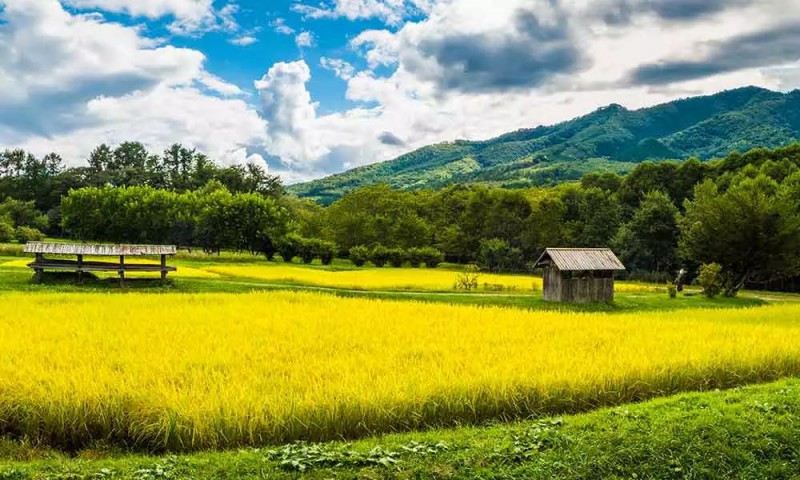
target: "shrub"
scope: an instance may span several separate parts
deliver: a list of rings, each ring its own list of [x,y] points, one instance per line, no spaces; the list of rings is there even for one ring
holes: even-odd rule
[[[303,238],[295,234],[289,234],[279,241],[277,250],[285,262],[291,262],[299,253],[300,248]]]
[[[367,247],[363,246],[354,246],[349,251],[349,258],[354,265],[358,267],[364,266],[369,259],[371,253]]]
[[[15,239],[20,243],[24,243],[43,240],[45,236],[41,231],[37,229],[32,227],[20,226],[15,230],[14,235]]]
[[[674,284],[669,284],[667,288],[668,292],[669,298],[673,299],[677,297],[677,286]]]
[[[480,241],[480,248],[478,256],[478,263],[482,269],[492,272],[516,272],[525,270],[525,264],[524,257],[521,250],[510,246],[508,242],[504,240],[495,238],[496,239],[484,240]]]
[[[0,221],[0,242],[5,243],[9,242],[13,240],[15,236],[15,231],[13,226],[10,220],[3,217]]]
[[[720,293],[722,289],[721,273],[722,268],[718,263],[702,264],[697,280],[698,284],[702,287],[704,293],[707,297],[712,298]]]
[[[462,290],[469,291],[477,289],[478,285],[480,268],[474,264],[468,264],[462,272],[458,273],[454,287],[457,290]]]
[[[335,257],[336,252],[337,248],[336,244],[332,242],[323,240],[315,240],[313,243],[313,247],[315,251],[315,255],[320,258],[322,265],[330,265]]]
[[[429,268],[435,268],[444,261],[444,254],[436,248],[430,247],[423,247],[425,248],[418,249],[418,253],[421,257],[423,263]]]
[[[389,253],[388,249],[379,244],[373,248],[371,253],[370,260],[375,266],[380,268],[384,267],[389,260]]]
[[[412,248],[406,251],[408,261],[411,267],[415,268],[419,267],[424,261],[422,253],[420,248]]]
[[[312,263],[314,258],[316,257],[317,251],[316,245],[317,241],[316,239],[310,239],[300,238],[299,243],[298,254],[303,262],[303,263],[308,264]]]
[[[392,267],[397,268],[402,267],[405,262],[409,259],[409,255],[405,250],[398,248],[394,248],[387,251],[388,260]]]

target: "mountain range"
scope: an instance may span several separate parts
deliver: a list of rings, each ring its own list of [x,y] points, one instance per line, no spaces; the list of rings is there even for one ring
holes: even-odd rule
[[[361,167],[324,178],[288,187],[291,193],[327,204],[355,189],[381,183],[400,189],[440,188],[456,183],[485,183],[511,188],[551,184],[578,179],[588,172],[610,171],[624,173],[646,160],[684,159],[694,157],[705,160],[724,156],[735,150],[741,152],[760,147],[773,148],[800,141],[800,90],[782,93],[756,87],[744,87],[707,96],[692,97],[637,110],[629,110],[618,104],[609,105],[584,116],[554,125],[519,130],[485,141],[458,140],[423,147],[392,160]]]

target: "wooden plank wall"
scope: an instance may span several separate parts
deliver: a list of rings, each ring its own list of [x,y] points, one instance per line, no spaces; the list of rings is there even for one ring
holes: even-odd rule
[[[613,301],[614,295],[614,278],[563,278],[560,271],[552,265],[544,269],[543,280],[543,296],[546,301],[576,303],[583,303]]]
[[[543,274],[543,296],[546,301],[558,302],[562,301],[562,281],[561,272],[555,267],[551,265],[545,268]]]
[[[562,284],[561,301],[575,303],[599,302],[606,301],[612,301],[614,296],[614,282],[613,278],[586,278],[584,279],[562,279]]]

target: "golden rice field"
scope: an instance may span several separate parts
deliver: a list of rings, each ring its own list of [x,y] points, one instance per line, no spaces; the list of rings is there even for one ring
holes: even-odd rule
[[[184,450],[361,436],[373,433],[587,409],[686,390],[724,387],[800,373],[800,306],[784,305],[732,310],[684,310],[670,313],[608,314],[541,312],[497,308],[345,298],[313,293],[270,292],[235,295],[195,294],[10,293],[0,301],[0,432],[63,448],[77,448],[99,440],[136,448]]]
[[[434,269],[394,269],[396,268],[345,270],[341,271],[314,269],[299,266],[266,264],[262,266],[216,266],[205,269],[209,272],[225,276],[240,277],[279,282],[284,282],[323,287],[363,290],[416,291],[453,291],[458,272],[452,270]],[[479,278],[479,290],[542,291],[542,277],[480,273]],[[630,282],[617,282],[616,290],[620,292],[653,292],[658,286]]]

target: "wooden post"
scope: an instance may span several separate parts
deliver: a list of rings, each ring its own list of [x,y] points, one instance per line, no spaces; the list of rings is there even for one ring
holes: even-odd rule
[[[120,255],[119,277],[120,287],[124,287],[125,271],[124,255]]]
[[[166,267],[166,255],[162,253],[161,258],[161,277],[162,285],[166,283],[167,272]]]
[[[44,261],[44,257],[42,253],[36,253],[35,258],[35,263],[41,266],[39,267],[34,269],[35,274],[34,277],[34,281],[37,283],[42,283],[43,279],[43,268],[42,270],[41,265]]]
[[[78,283],[81,284],[83,279],[83,269],[82,271],[83,263],[83,256],[84,255],[80,254],[77,257],[77,269]]]

